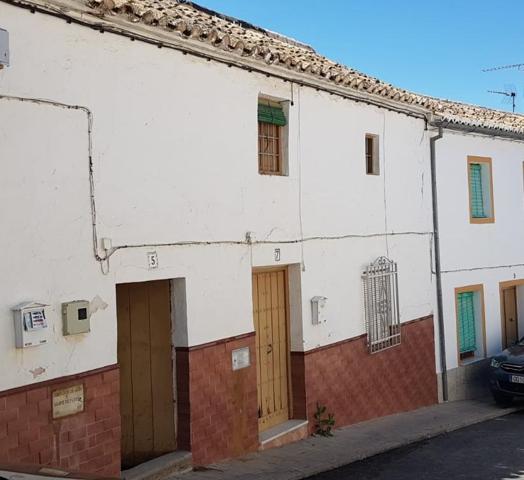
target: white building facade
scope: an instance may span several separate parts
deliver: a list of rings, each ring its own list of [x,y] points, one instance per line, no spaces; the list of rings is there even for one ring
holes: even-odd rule
[[[437,133],[429,122],[440,107],[423,98],[335,65],[305,46],[254,27],[177,2],[160,11],[145,4],[22,3],[0,2],[0,27],[9,32],[9,65],[0,70],[0,147],[6,173],[0,177],[1,220],[8,228],[1,238],[3,271],[0,306],[0,461],[36,463],[110,475],[173,450],[191,451],[193,464],[202,465],[315,433],[316,405],[325,406],[339,426],[438,402],[437,377],[441,363],[434,350],[439,332],[432,318],[436,308],[430,140]],[[501,186],[494,189],[496,211],[519,194],[504,192],[504,174],[516,184],[511,170],[494,168],[499,145],[516,165],[520,144],[447,133],[437,146],[439,180],[457,168],[452,158],[470,154],[493,157],[493,178],[500,174]],[[451,202],[440,189],[447,364],[454,369],[451,288],[472,285],[473,275],[447,273],[480,262],[481,253],[469,250],[466,260],[454,258],[453,217],[444,211]],[[475,237],[474,227],[485,229],[487,246],[492,225],[464,225],[464,232]],[[500,346],[489,340],[486,355]]]
[[[443,137],[436,142],[436,156],[441,256],[443,311],[445,328],[449,399],[471,398],[486,390],[486,371],[488,359],[524,336],[524,248],[524,226],[520,220],[524,214],[524,145],[522,136],[511,132],[467,132],[455,129],[443,129]]]

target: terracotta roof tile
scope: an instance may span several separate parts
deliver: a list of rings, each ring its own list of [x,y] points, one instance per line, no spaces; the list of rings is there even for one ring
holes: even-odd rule
[[[421,95],[396,87],[343,65],[338,64],[315,52],[311,47],[294,40],[249,24],[211,11],[187,1],[177,0],[83,0],[99,15],[105,15],[106,19],[111,15],[118,15],[134,23],[139,22],[167,30],[180,37],[194,39],[208,44],[218,49],[228,51],[241,57],[250,57],[266,64],[280,66],[307,75],[317,76],[348,88],[369,93],[401,103],[420,106],[437,115],[447,122],[480,127],[524,135],[524,116],[467,104]]]

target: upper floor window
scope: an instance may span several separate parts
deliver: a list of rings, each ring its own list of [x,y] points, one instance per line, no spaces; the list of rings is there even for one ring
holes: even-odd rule
[[[468,163],[469,202],[470,208],[470,223],[494,223],[494,218],[493,188],[492,175],[492,165],[491,158],[487,157],[468,156]]]
[[[366,134],[365,139],[365,150],[366,170],[366,174],[371,175],[380,175],[379,162],[379,139],[378,135]]]
[[[284,155],[285,151],[284,147],[286,119],[284,111],[282,107],[279,103],[268,100],[259,99],[258,108],[258,147],[259,169],[259,174],[280,175],[285,175]]]

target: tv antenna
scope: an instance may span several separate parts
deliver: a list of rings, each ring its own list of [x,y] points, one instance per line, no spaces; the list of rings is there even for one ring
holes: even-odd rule
[[[483,72],[497,71],[498,70],[511,69],[524,70],[524,63],[517,63],[519,64],[514,64],[501,66],[493,67],[482,69]]]
[[[509,89],[507,86],[505,91],[488,90],[488,93],[496,94],[505,96],[512,104],[512,110],[514,114],[515,112],[516,100],[517,93],[515,89],[510,87]]]

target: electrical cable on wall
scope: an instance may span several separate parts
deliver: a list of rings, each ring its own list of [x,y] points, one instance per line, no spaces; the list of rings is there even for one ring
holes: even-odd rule
[[[301,257],[301,269],[303,272],[306,270],[304,254],[304,238],[303,227],[302,204],[302,153],[301,146],[302,148],[301,135],[301,90],[299,85],[298,87],[297,96],[298,100],[297,123],[297,158],[298,180],[298,202],[299,224],[301,243],[300,241]]]
[[[385,237],[386,251],[386,255],[389,259],[389,245],[387,231],[388,231],[387,208],[387,196],[386,173],[386,113],[387,112],[383,111],[383,128],[382,149],[379,149],[379,155],[382,150],[383,166],[383,192],[384,214],[384,230],[386,233]]]
[[[131,244],[115,246],[105,251],[105,255],[100,255],[97,227],[97,211],[95,193],[93,152],[93,143],[92,138],[94,117],[90,109],[84,106],[68,104],[61,102],[44,99],[14,96],[0,95],[0,100],[28,102],[39,104],[54,106],[59,108],[79,110],[85,112],[87,120],[88,152],[88,167],[92,236],[92,246],[95,259],[100,265],[102,273],[106,276],[109,272],[109,258],[119,250],[136,248],[191,246],[209,246],[213,245],[248,246],[252,249],[254,245],[300,244],[302,251],[302,264],[304,265],[304,257],[303,246],[305,242],[320,241],[330,241],[347,239],[372,238],[403,235],[418,236],[432,235],[432,232],[420,231],[392,232],[364,234],[348,234],[329,236],[330,235],[304,237],[302,228],[301,189],[301,178],[299,172],[299,203],[300,237],[296,239],[270,240],[252,240],[251,235],[246,235],[246,239],[238,240],[203,240],[160,243]],[[299,117],[300,119],[300,89],[298,89]],[[300,141],[300,134],[297,139]]]

